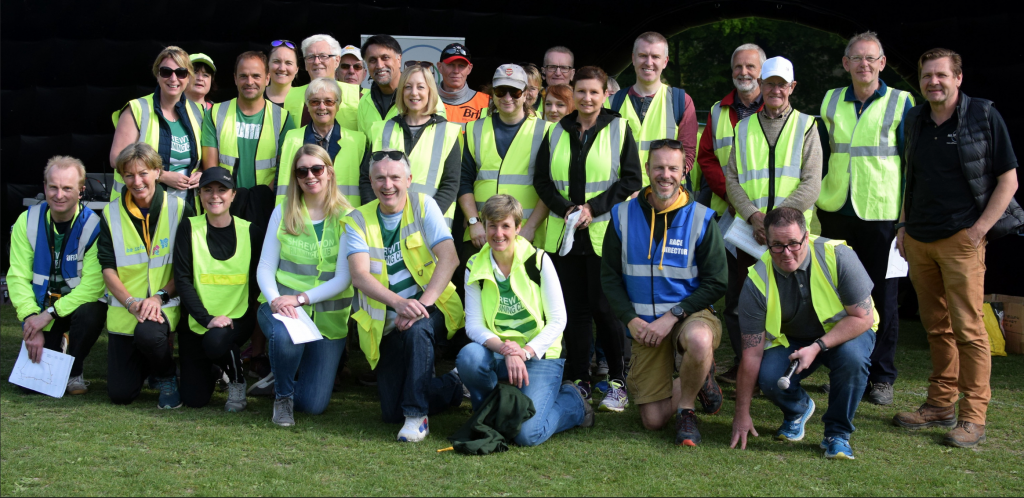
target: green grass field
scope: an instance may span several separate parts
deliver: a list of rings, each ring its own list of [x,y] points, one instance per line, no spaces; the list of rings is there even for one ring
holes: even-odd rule
[[[827,397],[817,387],[828,378],[824,368],[805,383],[819,407],[801,443],[783,443],[770,439],[780,422],[780,412],[765,399],[754,399],[752,413],[760,437],[752,440],[746,451],[728,449],[733,409],[732,388],[726,388],[726,402],[719,416],[701,416],[704,444],[697,448],[674,447],[672,430],[645,432],[634,406],[622,414],[598,414],[596,428],[563,432],[537,448],[513,448],[505,453],[481,457],[435,452],[449,445],[445,438],[471,415],[467,401],[460,409],[431,418],[431,436],[419,445],[393,441],[399,427],[380,423],[375,389],[363,387],[350,378],[324,414],[313,417],[296,413],[297,426],[285,429],[271,424],[271,399],[251,397],[248,409],[239,415],[223,412],[226,393],[217,393],[205,409],[157,410],[155,391],[147,391],[130,407],[111,406],[105,394],[106,337],[100,339],[86,363],[86,378],[93,382],[87,395],[59,399],[27,394],[6,381],[20,347],[21,331],[10,307],[3,307],[0,352],[0,496],[103,495],[577,495],[698,495],[944,495],[1024,495],[1024,392],[1024,356],[993,357],[992,392],[986,443],[971,451],[940,446],[943,429],[908,433],[889,425],[895,411],[914,409],[923,402],[930,362],[922,327],[915,321],[903,321],[898,361],[900,372],[894,407],[861,404],[852,441],[857,460],[828,462],[818,447]],[[719,364],[729,365],[731,352],[725,343],[717,353]],[[358,353],[350,366],[356,376],[368,367]]]

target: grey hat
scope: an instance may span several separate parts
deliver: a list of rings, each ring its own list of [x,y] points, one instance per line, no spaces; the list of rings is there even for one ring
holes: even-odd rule
[[[498,67],[493,77],[492,83],[492,87],[507,86],[520,90],[524,90],[527,85],[527,76],[524,70],[521,66],[514,64],[504,64]]]

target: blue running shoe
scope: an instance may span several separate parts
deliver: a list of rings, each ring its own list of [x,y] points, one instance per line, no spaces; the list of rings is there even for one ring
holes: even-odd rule
[[[182,403],[178,387],[176,376],[173,375],[168,377],[156,377],[154,387],[159,390],[158,408],[163,409],[175,409],[181,407]]]
[[[820,444],[820,447],[825,450],[825,458],[832,460],[843,460],[847,459],[851,460],[855,459],[853,452],[848,439],[839,436],[833,437],[825,437]]]
[[[804,429],[806,423],[814,413],[815,409],[815,404],[813,399],[809,399],[808,408],[799,418],[793,421],[784,421],[774,437],[778,440],[793,442],[802,440],[805,433]]]
[[[603,380],[594,385],[594,391],[603,394],[609,392],[609,384],[607,380]]]

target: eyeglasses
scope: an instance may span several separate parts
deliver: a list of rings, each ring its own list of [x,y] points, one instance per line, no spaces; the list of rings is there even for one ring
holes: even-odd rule
[[[303,58],[308,62],[314,63],[320,61],[327,62],[332,57],[337,56],[333,54],[312,54]]]
[[[357,71],[361,71],[365,67],[360,63],[354,64],[344,63],[340,63],[338,67],[342,70],[349,70],[351,69]]]
[[[296,45],[292,42],[288,40],[280,39],[282,40],[276,40],[271,42],[271,48],[275,48],[279,47],[283,45],[293,50],[296,50]]]
[[[551,65],[543,66],[544,70],[551,73],[559,73],[557,72],[567,73],[574,68],[571,66]]]
[[[881,59],[881,57],[861,56],[855,56],[851,57],[845,57],[850,61],[856,64],[858,64],[863,61],[867,61],[869,64],[873,64]]]
[[[296,177],[299,179],[305,179],[311,172],[314,177],[321,177],[326,167],[325,165],[317,165],[308,168],[306,167],[299,167],[295,168]]]
[[[381,161],[386,157],[394,161],[399,161],[406,157],[404,152],[397,150],[391,150],[387,151],[376,151],[371,154],[371,159],[375,162]]]
[[[165,66],[161,66],[158,71],[161,78],[169,78],[173,75],[177,76],[177,78],[181,80],[189,78],[189,73],[187,69],[179,67],[175,69]]]
[[[682,149],[683,145],[681,141],[673,139],[661,139],[650,142],[649,151],[653,151],[660,148],[667,147],[678,150]]]
[[[408,69],[414,66],[419,66],[428,69],[433,70],[433,64],[429,62],[425,61],[419,61],[409,60],[404,63],[404,69]]]
[[[791,88],[791,83],[785,83],[781,84],[773,83],[762,81],[760,85],[769,91],[775,89],[783,89],[783,90]]]
[[[322,104],[329,108],[334,107],[337,101],[332,99],[312,99],[308,101],[308,107],[314,108],[318,108]]]
[[[494,95],[498,98],[502,98],[511,93],[512,99],[518,99],[523,95],[523,90],[511,87],[505,86],[501,86],[493,88]]]
[[[774,244],[769,246],[770,250],[774,253],[779,254],[783,253],[787,249],[793,253],[797,252],[800,249],[807,237],[807,232],[805,232],[800,242],[793,243],[787,244]]]

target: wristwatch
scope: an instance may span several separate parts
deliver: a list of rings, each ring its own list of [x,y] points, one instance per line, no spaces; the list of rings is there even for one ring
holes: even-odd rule
[[[54,306],[49,306],[51,307],[47,308],[46,312],[50,314],[51,317],[55,320],[59,318],[60,318],[56,312]]]
[[[895,224],[895,229],[898,230],[901,228],[904,228],[906,224],[906,222],[899,222]]]
[[[480,222],[478,217],[472,217],[468,219],[468,224],[470,225],[474,225]]]
[[[830,350],[820,338],[816,340],[815,339],[815,344],[817,344],[822,352],[826,352]]]
[[[670,313],[674,316],[679,320],[683,320],[687,315],[681,307],[677,305],[670,309]]]
[[[524,348],[523,347],[523,351],[525,355],[526,359],[526,361],[530,361],[533,357],[533,356],[529,351]]]
[[[306,304],[306,300],[303,294],[300,293],[297,297],[297,301],[299,304],[300,305],[304,305]]]
[[[160,297],[162,304],[165,305],[169,302],[170,298],[169,294],[164,290],[162,289],[155,293],[155,295]]]

